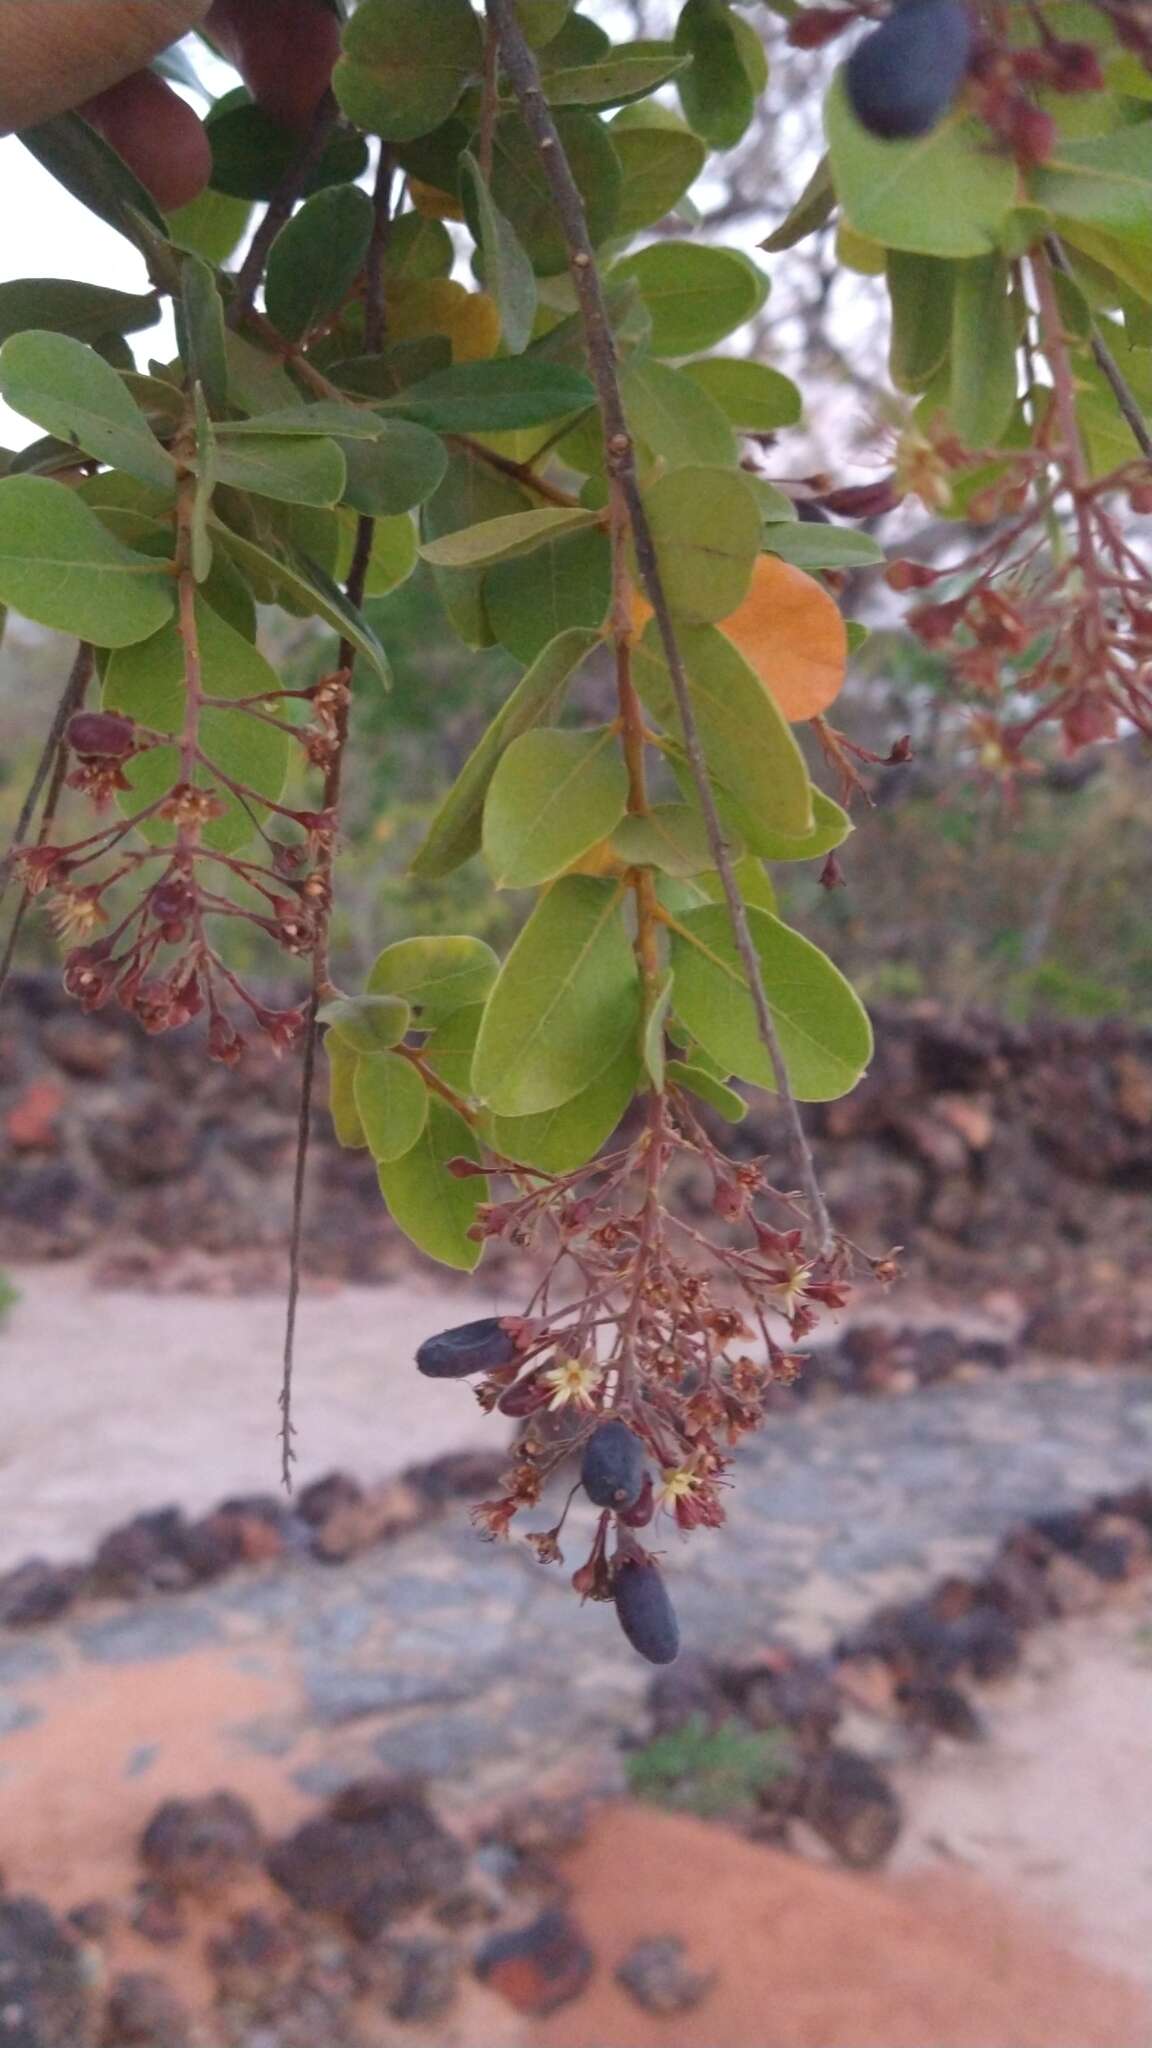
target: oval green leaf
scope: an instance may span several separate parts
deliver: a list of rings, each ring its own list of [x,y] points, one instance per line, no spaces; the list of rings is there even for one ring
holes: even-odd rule
[[[117,541],[89,506],[67,488],[46,478],[18,476],[0,481],[0,601],[30,619],[103,647],[122,648],[152,636],[172,614],[175,598],[174,582],[167,570]]]
[[[31,331],[12,336],[0,350],[0,392],[9,405],[56,437],[174,496],[176,469],[131,398],[120,375],[93,348],[61,332]]]
[[[580,1093],[615,1056],[638,1023],[639,985],[635,961],[623,917],[623,890],[609,881],[573,876],[559,879],[545,894],[513,946],[489,998],[477,1044],[472,1076],[475,1091],[497,1115],[526,1116],[550,1109]]]
[[[484,1125],[487,1142],[503,1157],[551,1173],[573,1172],[593,1158],[613,1133],[629,1105],[640,1078],[641,1065],[636,1046],[627,1040],[617,1055],[589,1086],[566,1102],[534,1116],[517,1117],[490,1116]]]
[[[402,994],[422,1013],[422,1020],[443,1017],[464,1006],[483,1001],[497,978],[498,962],[495,953],[482,940],[469,936],[414,937],[394,943],[378,955],[367,981],[369,994]]]
[[[624,814],[628,790],[628,774],[616,732],[608,726],[589,731],[534,730],[510,743],[496,767],[484,807],[482,838],[484,852],[497,887],[518,888],[541,883],[565,871],[598,841],[608,836]]]
[[[359,1053],[374,1054],[389,1050],[404,1040],[411,1021],[410,1005],[402,998],[390,995],[366,995],[352,998],[337,998],[325,1004],[318,1012],[319,1020],[329,1027],[329,1038],[334,1036]]]
[[[396,1161],[413,1148],[424,1129],[429,1107],[429,1091],[413,1062],[391,1052],[380,1052],[359,1058],[355,1078],[355,1106],[371,1154],[378,1163]]]
[[[755,492],[739,472],[702,465],[685,465],[658,478],[644,493],[644,503],[661,566],[667,602],[674,619],[690,625],[711,623],[728,617],[746,596],[761,542],[761,513]]]
[[[865,1010],[847,981],[819,949],[763,910],[749,908],[747,916],[792,1090],[799,1100],[820,1101],[840,1098],[856,1085],[872,1056],[872,1033]],[[772,1063],[760,1039],[755,1013],[725,907],[708,905],[685,912],[671,938],[675,1013],[699,1044],[731,1072],[770,1091],[775,1085]]]
[[[417,1143],[397,1161],[379,1164],[378,1175],[382,1195],[397,1226],[422,1250],[441,1263],[463,1271],[473,1271],[482,1253],[482,1243],[467,1236],[481,1204],[488,1199],[488,1181],[481,1175],[458,1179],[448,1172],[448,1163],[457,1157],[479,1162],[479,1151],[474,1133],[462,1117],[437,1095],[429,1097],[427,1121]]]
[[[265,282],[265,302],[268,316],[281,335],[292,341],[299,340],[318,322],[339,309],[350,292],[364,264],[373,230],[374,211],[371,196],[354,184],[340,184],[315,194],[288,220],[276,238],[269,253]]]
[[[752,318],[763,303],[769,281],[738,251],[668,238],[628,256],[614,266],[610,274],[613,279],[635,278],[652,319],[651,349],[655,355],[673,357],[692,355],[710,348]]]

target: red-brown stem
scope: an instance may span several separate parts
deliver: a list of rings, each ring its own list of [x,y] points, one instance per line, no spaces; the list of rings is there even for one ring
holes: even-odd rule
[[[633,445],[622,400],[614,343],[581,194],[542,91],[537,64],[524,36],[512,0],[487,0],[488,13],[498,30],[504,69],[516,94],[525,124],[536,143],[564,234],[603,425],[608,473],[624,499],[642,584],[653,611],[672,685],[689,765],[757,1021],[758,1034],[767,1053],[819,1249],[830,1249],[834,1234],[788,1074],[745,909],[724,838],[654,541],[639,485]]]

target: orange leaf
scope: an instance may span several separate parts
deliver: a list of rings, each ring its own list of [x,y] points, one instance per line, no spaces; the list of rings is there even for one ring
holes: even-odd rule
[[[749,662],[785,717],[794,723],[816,717],[833,702],[844,684],[847,658],[846,625],[833,599],[811,575],[771,555],[758,556],[748,594],[739,607],[721,623],[721,629]],[[638,634],[652,614],[646,600],[637,593],[633,602],[634,630]]]

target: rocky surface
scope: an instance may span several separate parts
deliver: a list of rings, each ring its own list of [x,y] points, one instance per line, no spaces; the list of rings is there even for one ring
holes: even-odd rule
[[[969,1289],[1010,1281],[1032,1319],[1031,1340],[1040,1348],[1091,1361],[1152,1358],[1152,1279],[1144,1205],[1152,1185],[1152,1038],[1118,1023],[1038,1025],[1029,1032],[979,1014],[951,1019],[921,1004],[877,1015],[877,1056],[865,1081],[844,1101],[812,1109],[808,1117],[832,1209],[846,1234],[876,1250],[903,1243],[913,1272]],[[150,1040],[116,1012],[83,1018],[48,977],[18,980],[0,1027],[0,1257],[18,1260],[97,1250],[110,1281],[161,1287],[217,1285],[225,1263],[233,1287],[266,1287],[281,1276],[289,1215],[298,1077],[294,1066],[254,1043],[241,1078],[204,1060],[195,1028]],[[407,1269],[412,1257],[383,1214],[371,1162],[337,1150],[318,1104],[307,1259],[312,1276],[375,1281]],[[761,1100],[725,1142],[739,1155],[779,1149],[772,1106]],[[711,1191],[686,1171],[681,1192],[686,1207],[710,1213]],[[218,1260],[214,1280],[205,1279],[207,1254]]]

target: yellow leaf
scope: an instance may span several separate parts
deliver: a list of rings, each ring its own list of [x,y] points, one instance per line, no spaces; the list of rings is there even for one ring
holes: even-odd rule
[[[463,221],[465,217],[463,208],[455,196],[413,177],[409,179],[409,192],[415,209],[425,218]]]
[[[493,300],[483,292],[470,292],[454,279],[436,278],[406,281],[394,286],[389,295],[388,318],[389,339],[395,341],[421,339],[435,335],[444,335],[451,341],[454,363],[492,357],[500,341],[501,326],[499,312]]]
[[[624,873],[624,865],[617,856],[610,839],[603,839],[589,848],[564,871],[568,874],[575,874],[596,876]]]
[[[813,577],[774,556],[758,556],[747,597],[722,623],[720,628],[753,668],[782,713],[789,721],[798,722],[818,716],[834,701],[845,681],[848,641],[844,621],[833,599]],[[644,597],[633,593],[633,631],[637,637],[653,614]]]

